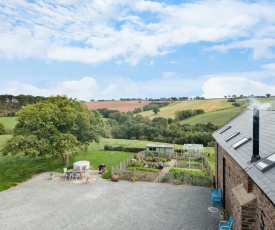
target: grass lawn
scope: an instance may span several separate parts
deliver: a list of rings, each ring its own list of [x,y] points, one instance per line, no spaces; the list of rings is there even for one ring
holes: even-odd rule
[[[58,157],[41,158],[37,159],[29,158],[3,157],[0,157],[0,167],[2,172],[6,172],[4,174],[0,174],[0,192],[18,184],[19,183],[27,180],[37,173],[46,172],[63,172],[63,167],[61,159]],[[99,164],[106,163],[107,173],[103,174],[103,178],[109,178],[111,171],[111,167],[116,165],[125,159],[133,155],[133,153],[122,152],[118,151],[104,151],[104,146],[108,144],[114,147],[120,146],[127,147],[132,147],[145,148],[149,141],[128,140],[120,139],[101,139],[100,144],[91,143],[87,152],[80,152],[75,158],[71,158],[68,168],[72,168],[73,162],[81,160],[88,160],[90,163],[91,169],[97,170]],[[0,149],[6,141],[12,135],[0,135]],[[205,147],[205,152],[209,153],[214,156],[214,151],[213,147]],[[209,159],[210,163],[214,168],[214,157]],[[182,145],[175,145],[175,148],[182,149]],[[211,164],[211,159],[213,161]]]
[[[0,191],[4,190],[16,185],[21,182],[25,181],[31,178],[32,175],[43,172],[63,172],[63,167],[61,159],[58,157],[52,157],[35,159],[31,158],[2,157],[0,159],[0,165],[1,171],[6,173],[0,175]],[[111,167],[116,165],[120,162],[134,154],[133,153],[119,152],[115,152],[111,154],[109,151],[102,151],[98,150],[96,151],[89,151],[81,153],[76,157],[70,159],[70,165],[67,167],[71,169],[74,162],[80,160],[88,160],[90,163],[92,169],[98,169],[98,164],[105,163],[108,172],[103,175],[103,178],[110,178]]]
[[[4,128],[10,129],[14,129],[15,126],[17,122],[18,117],[0,117],[0,123],[1,123],[6,127]]]
[[[2,172],[6,172],[4,174],[0,174],[0,192],[7,189],[29,179],[34,175],[38,173],[50,171],[57,172],[63,172],[63,167],[62,163],[61,158],[57,157],[39,158],[40,159],[27,158],[5,157],[0,157],[0,167]],[[81,152],[74,158],[70,158],[70,165],[67,167],[71,169],[74,162],[80,160],[89,160],[92,169],[98,169],[98,164],[105,163],[108,172],[102,176],[104,178],[109,178],[111,169],[111,167],[116,165],[125,159],[133,155],[133,153],[121,152],[117,152],[103,151],[105,144],[110,144],[110,140],[101,139],[103,140],[98,146],[96,143],[92,143],[89,148],[87,152]],[[11,135],[0,135],[0,149],[7,139],[11,137]],[[123,141],[119,141],[120,145],[122,145]]]
[[[16,185],[21,182],[28,180],[33,175],[37,173],[39,173],[47,171],[56,171],[60,168],[62,168],[61,161],[58,157],[50,158],[36,159],[24,158],[18,159],[20,158],[10,157],[1,157],[0,160],[0,167],[2,172],[5,172],[0,174],[0,191],[4,190]]]

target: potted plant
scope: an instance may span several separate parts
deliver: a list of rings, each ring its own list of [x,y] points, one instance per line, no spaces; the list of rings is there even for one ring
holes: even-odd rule
[[[222,209],[220,213],[220,216],[222,220],[225,220],[227,217],[227,211],[224,209]]]
[[[115,171],[113,174],[112,172],[111,179],[113,181],[118,182],[119,178],[119,176]]]

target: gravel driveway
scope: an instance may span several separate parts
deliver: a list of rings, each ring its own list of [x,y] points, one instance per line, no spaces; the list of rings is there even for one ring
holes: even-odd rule
[[[131,182],[125,181],[113,182],[108,180],[98,179],[88,184],[74,181],[54,180],[49,180],[49,173],[42,173],[30,180],[8,190],[0,192],[0,229],[11,230],[23,229],[28,230],[36,229],[43,230],[76,229],[81,230],[91,229],[100,230],[133,230],[137,229],[148,230],[154,229],[173,230],[208,230],[217,229],[219,218],[218,212],[213,213],[207,210],[211,206],[210,193],[209,188],[190,186],[179,186],[167,184],[144,182]]]

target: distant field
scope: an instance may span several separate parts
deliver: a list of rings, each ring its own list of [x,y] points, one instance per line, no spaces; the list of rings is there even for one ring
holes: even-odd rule
[[[110,110],[117,110],[123,112],[135,111],[133,110],[136,108],[141,108],[145,106],[146,105],[152,103],[148,100],[143,100],[139,101],[137,100],[135,101],[99,101],[85,102],[85,104],[88,108],[93,109],[98,109],[107,108]]]
[[[101,138],[99,144],[95,143],[96,142],[91,143],[89,147],[89,151],[93,152],[94,151],[104,150],[104,146],[107,145],[109,145],[113,147],[123,146],[124,147],[131,147],[142,148],[146,148],[146,144],[151,143],[159,143],[157,142],[144,141],[134,140],[116,139]],[[12,137],[10,136],[12,135],[0,135],[0,149],[6,141],[7,140]],[[183,146],[181,145],[174,145],[175,149],[182,149]]]
[[[178,111],[188,110],[203,109],[205,113],[220,110],[221,110],[233,107],[232,103],[228,102],[227,99],[212,99],[208,100],[200,100],[180,101],[176,101],[171,103],[167,106],[160,108],[160,111],[156,116],[153,111],[147,111],[140,113],[142,116],[151,118],[152,119],[156,117],[175,118],[175,112]]]
[[[13,129],[15,126],[17,122],[18,117],[0,117],[0,123],[2,123],[5,127],[9,129]]]
[[[184,120],[179,123],[183,124],[187,124],[194,125],[198,123],[206,124],[209,122],[210,122],[219,127],[223,125],[234,117],[241,112],[243,108],[241,107],[234,107],[226,109],[217,111],[215,111],[211,112],[200,115],[195,116]]]
[[[104,138],[100,139],[100,144],[93,143],[89,146],[89,150],[93,150],[98,149],[103,150],[105,145],[109,145],[115,147],[121,146],[126,147],[127,147],[146,148],[146,144],[151,143],[160,143],[158,142],[143,141],[135,140],[117,139],[110,139]],[[177,149],[182,149],[182,145],[175,145],[173,146]]]

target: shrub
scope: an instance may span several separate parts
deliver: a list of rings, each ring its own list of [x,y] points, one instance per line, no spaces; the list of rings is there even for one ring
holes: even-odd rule
[[[139,166],[130,166],[132,167],[128,167],[127,170],[133,171],[137,170],[142,171],[155,172],[159,172],[159,170],[154,168],[143,167]]]
[[[211,181],[207,172],[193,171],[184,170],[180,169],[173,168],[169,170],[169,173],[166,173],[164,177],[162,178],[162,182],[166,183],[168,182],[173,183],[173,180],[179,180],[183,183],[193,185],[201,186],[205,186],[209,187],[211,185]]]

